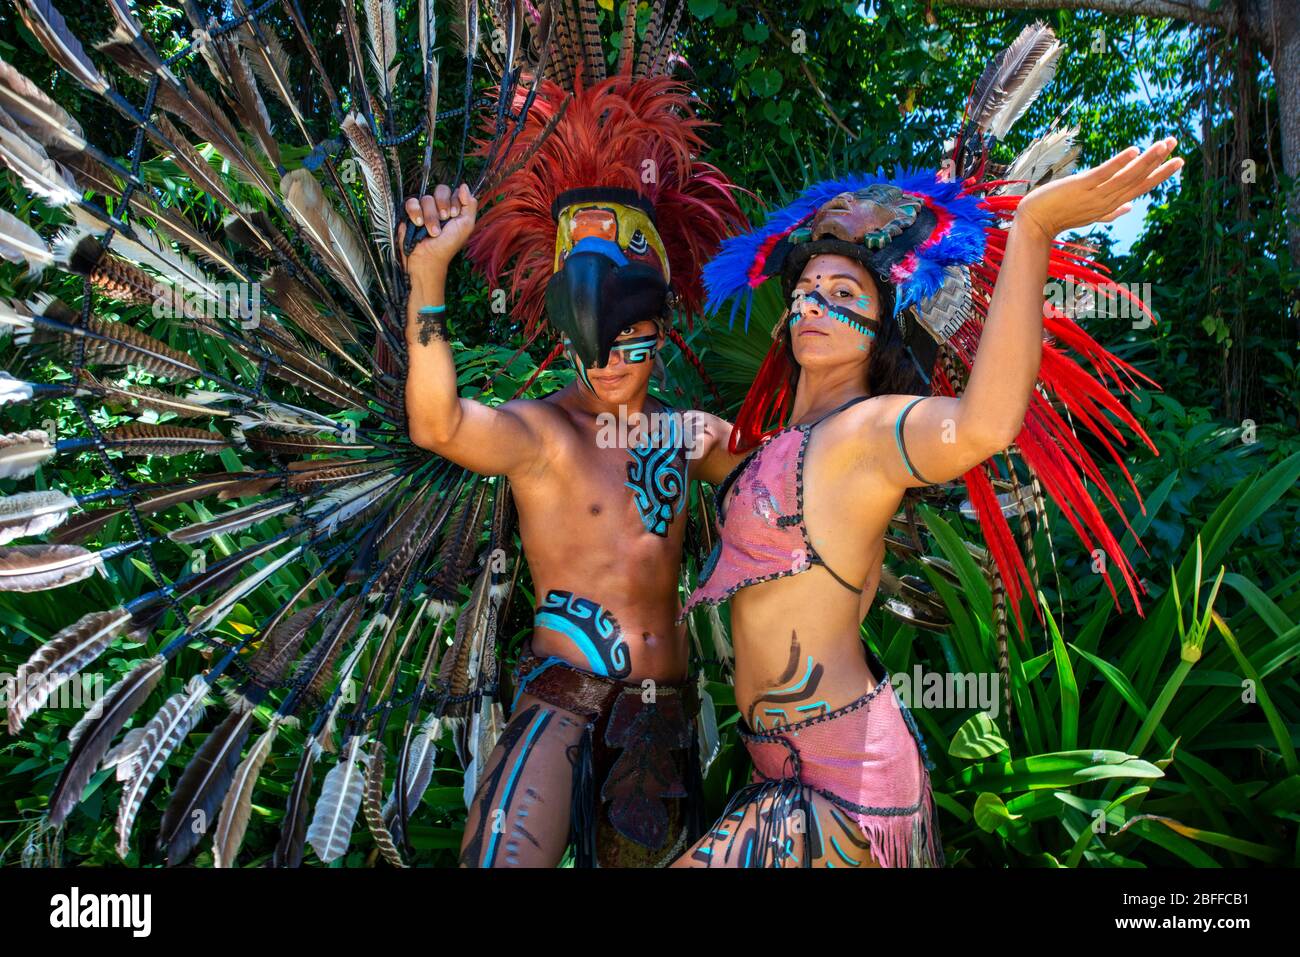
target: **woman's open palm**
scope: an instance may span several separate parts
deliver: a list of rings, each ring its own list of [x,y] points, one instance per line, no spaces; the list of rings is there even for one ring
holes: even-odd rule
[[[1143,153],[1134,145],[1099,166],[1073,174],[1031,190],[1018,205],[1017,220],[1030,220],[1052,238],[1062,232],[1100,222],[1110,222],[1132,209],[1132,201],[1166,180],[1183,166],[1182,158],[1167,159],[1178,142],[1172,136],[1154,144]]]

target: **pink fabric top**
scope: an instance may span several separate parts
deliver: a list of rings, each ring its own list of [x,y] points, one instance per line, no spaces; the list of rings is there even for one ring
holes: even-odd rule
[[[720,604],[746,586],[803,572],[815,564],[822,564],[846,589],[861,592],[828,567],[812,546],[803,517],[803,463],[813,426],[866,397],[861,395],[814,421],[781,430],[742,461],[718,488],[714,501],[719,539],[700,574],[700,578],[677,620],[681,621],[699,604]],[[729,502],[725,500],[733,481],[735,488]]]

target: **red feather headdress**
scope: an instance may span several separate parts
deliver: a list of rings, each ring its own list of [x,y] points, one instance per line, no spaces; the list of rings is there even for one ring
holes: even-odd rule
[[[671,77],[638,77],[622,74],[587,84],[578,79],[571,94],[551,80],[544,81],[528,114],[525,129],[499,160],[502,169],[523,164],[503,178],[469,243],[469,257],[491,282],[508,289],[528,335],[536,334],[544,320],[545,289],[554,272],[556,244],[555,200],[567,191],[597,187],[632,190],[653,207],[655,225],[668,256],[672,292],[689,328],[702,306],[701,267],[729,233],[748,227],[734,197],[735,187],[717,168],[696,158],[705,145],[699,131],[708,124],[697,116],[688,87]]]

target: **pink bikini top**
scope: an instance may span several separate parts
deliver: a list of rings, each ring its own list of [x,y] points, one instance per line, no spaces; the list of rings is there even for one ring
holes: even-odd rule
[[[862,592],[833,571],[817,553],[809,538],[803,514],[803,466],[807,445],[814,425],[868,397],[859,395],[812,422],[783,429],[743,460],[716,490],[714,501],[717,518],[718,540],[699,577],[699,582],[678,618],[679,622],[699,604],[721,604],[737,591],[752,584],[797,574],[819,563],[842,585],[857,595]],[[735,493],[724,511],[722,503],[734,482]]]

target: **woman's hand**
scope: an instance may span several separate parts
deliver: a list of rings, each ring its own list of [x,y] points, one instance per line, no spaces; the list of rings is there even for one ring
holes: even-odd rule
[[[409,256],[405,255],[405,239],[407,224],[402,222],[398,230],[398,246],[404,266],[414,286],[428,275],[445,275],[448,264],[466,243],[474,227],[478,202],[464,183],[453,193],[449,186],[442,184],[437,186],[433,194],[417,198],[408,198],[404,205],[407,216],[416,227],[425,226],[429,235],[415,245]]]
[[[1178,142],[1171,137],[1154,144],[1141,154],[1137,147],[1131,147],[1101,165],[1052,182],[1031,191],[1021,200],[1015,216],[1015,224],[1040,230],[1049,241],[1062,232],[1100,222],[1111,222],[1132,209],[1132,201],[1166,180],[1183,166],[1182,158],[1167,159]]]

